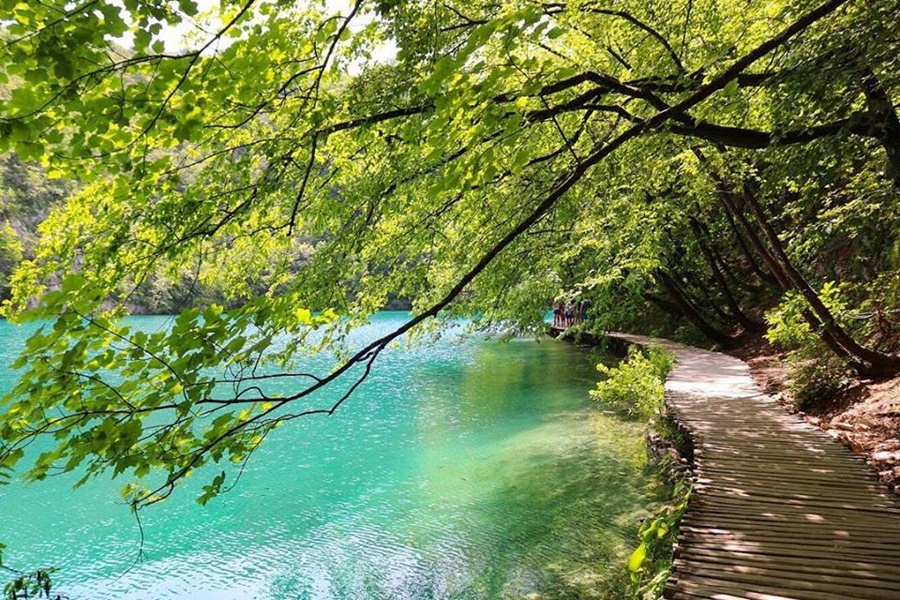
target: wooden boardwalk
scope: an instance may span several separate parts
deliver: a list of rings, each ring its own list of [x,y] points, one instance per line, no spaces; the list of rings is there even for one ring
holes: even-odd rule
[[[693,437],[696,481],[692,498],[681,525],[672,574],[664,596],[672,600],[838,600],[859,599],[900,600],[900,501],[880,484],[870,468],[827,434],[784,411],[755,385],[744,362],[728,356],[666,341],[623,334],[610,334],[631,343],[659,345],[677,356],[677,365],[666,382],[666,400],[671,412]]]

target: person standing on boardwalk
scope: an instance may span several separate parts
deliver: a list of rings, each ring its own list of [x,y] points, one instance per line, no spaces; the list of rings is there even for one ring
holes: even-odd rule
[[[592,308],[593,302],[591,298],[586,298],[581,301],[580,306],[580,317],[581,321],[585,321],[588,319],[590,310]]]

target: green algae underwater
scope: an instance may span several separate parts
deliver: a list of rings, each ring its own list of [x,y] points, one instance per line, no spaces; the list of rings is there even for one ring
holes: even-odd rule
[[[5,563],[25,568],[57,566],[55,591],[74,599],[371,599],[610,598],[623,594],[625,561],[636,543],[639,521],[662,493],[656,475],[647,469],[642,423],[621,418],[588,399],[588,393],[598,378],[595,362],[608,359],[553,340],[514,339],[508,342],[450,335],[429,346],[390,350],[350,401],[334,417],[301,419],[274,431],[248,464],[236,488],[202,507],[194,502],[204,478],[195,477],[169,501],[142,511],[143,558],[135,563],[141,543],[140,528],[118,496],[124,481],[100,478],[72,491],[76,476],[53,477],[33,485],[17,483],[0,488],[0,539],[8,545]],[[0,321],[0,362],[9,364],[23,344],[27,332]],[[401,324],[405,313],[380,313],[355,336],[361,341]],[[149,330],[169,326],[167,317],[134,317],[133,324]],[[0,370],[0,390],[11,387],[14,373]]]

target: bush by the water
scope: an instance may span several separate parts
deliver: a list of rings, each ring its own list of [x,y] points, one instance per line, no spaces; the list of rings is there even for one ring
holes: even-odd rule
[[[682,480],[673,489],[671,502],[659,508],[653,518],[644,520],[639,532],[641,543],[629,557],[627,566],[631,582],[628,597],[641,600],[661,598],[666,583],[671,573],[672,556],[681,518],[686,511],[692,488]]]
[[[606,377],[590,392],[593,398],[623,413],[649,421],[659,434],[670,438],[678,435],[669,420],[665,419],[664,390],[665,378],[674,365],[674,357],[658,348],[641,349],[631,346],[626,359],[614,368],[601,364],[596,367]],[[624,598],[630,600],[660,598],[671,569],[672,550],[681,516],[685,509],[691,489],[682,482],[677,484],[672,491],[670,502],[658,508],[654,516],[645,520],[639,531],[640,543],[627,560],[628,583],[624,590]]]
[[[655,348],[641,350],[632,346],[629,350],[627,358],[614,368],[599,363],[596,368],[605,376],[590,393],[593,398],[620,411],[632,416],[648,419],[656,417],[662,413],[664,405],[664,383],[666,375],[674,365],[674,359],[670,354]]]

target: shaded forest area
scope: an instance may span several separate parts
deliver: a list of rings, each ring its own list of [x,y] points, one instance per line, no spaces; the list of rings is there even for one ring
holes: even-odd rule
[[[64,182],[48,179],[44,170],[37,165],[23,163],[14,153],[0,157],[0,300],[7,300],[10,296],[10,278],[14,270],[24,258],[32,258],[38,224],[44,219],[50,208],[61,203],[69,193],[71,187]]]

